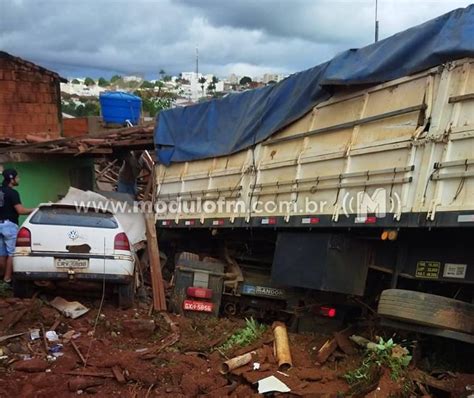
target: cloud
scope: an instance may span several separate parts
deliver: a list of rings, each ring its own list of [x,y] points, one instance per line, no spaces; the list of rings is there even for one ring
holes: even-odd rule
[[[68,76],[91,74],[96,77],[101,75],[109,76],[115,73],[141,73],[150,78],[156,77],[160,69],[174,74],[195,69],[195,47],[199,46],[200,70],[205,73],[215,73],[222,77],[230,73],[260,75],[267,72],[290,73],[308,68],[328,59],[344,49],[363,46],[373,41],[374,0],[337,1],[295,0],[290,1],[250,0],[221,1],[215,0],[137,0],[133,2],[122,0],[83,1],[65,0],[0,0],[0,49],[39,63]],[[379,0],[379,15],[382,38],[446,12],[454,8],[468,5],[469,1],[462,0],[440,1],[411,1]]]

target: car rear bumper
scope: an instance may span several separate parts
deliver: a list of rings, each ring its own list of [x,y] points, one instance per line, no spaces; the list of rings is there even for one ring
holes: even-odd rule
[[[44,281],[76,280],[81,281],[92,281],[96,282],[105,280],[106,282],[118,284],[127,284],[133,281],[133,276],[128,275],[84,273],[70,274],[66,272],[13,272],[13,278],[19,280]]]
[[[87,268],[59,268],[55,266],[55,257],[51,256],[25,255],[15,255],[13,258],[13,274],[15,278],[26,280],[60,280],[71,279],[95,281],[101,281],[105,278],[106,281],[110,281],[127,283],[133,279],[134,271],[134,264],[132,256],[106,256],[102,257],[98,256],[88,258],[89,264]],[[65,257],[61,255],[57,256],[61,258]],[[81,255],[76,257],[84,258]]]

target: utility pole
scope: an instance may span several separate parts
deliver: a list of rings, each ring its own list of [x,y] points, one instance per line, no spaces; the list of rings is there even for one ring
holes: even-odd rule
[[[375,42],[378,42],[379,36],[379,29],[378,12],[378,0],[375,0]]]
[[[196,71],[195,69],[196,73],[196,76],[198,76],[199,70],[199,56],[198,47],[196,47]]]

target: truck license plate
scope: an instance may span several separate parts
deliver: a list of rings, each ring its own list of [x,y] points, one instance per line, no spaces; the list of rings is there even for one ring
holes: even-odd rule
[[[208,302],[189,300],[185,300],[183,303],[183,309],[186,310],[193,311],[208,312],[212,312],[213,310],[213,304],[212,302]]]
[[[89,264],[89,260],[87,259],[62,259],[56,258],[55,261],[55,266],[58,268],[87,268]]]

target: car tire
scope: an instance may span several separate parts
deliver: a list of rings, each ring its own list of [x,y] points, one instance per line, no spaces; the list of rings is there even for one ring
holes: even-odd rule
[[[378,314],[384,317],[404,321],[415,324],[473,334],[474,332],[474,305],[457,300],[436,295],[400,289],[389,289],[382,292],[378,306]]]
[[[127,309],[132,307],[134,303],[135,291],[133,282],[130,282],[130,283],[118,285],[118,303],[119,307],[123,309]]]
[[[33,296],[34,290],[34,286],[32,282],[30,281],[21,280],[13,279],[12,284],[12,288],[14,297],[23,298],[30,298]]]

